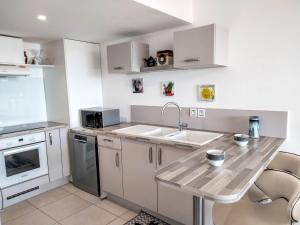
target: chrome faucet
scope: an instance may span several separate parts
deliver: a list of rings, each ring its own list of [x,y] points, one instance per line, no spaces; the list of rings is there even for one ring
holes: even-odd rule
[[[164,115],[164,112],[166,108],[170,105],[173,105],[177,107],[178,111],[178,116],[179,114],[178,121],[178,127],[179,131],[183,131],[182,130],[187,128],[188,127],[187,123],[182,123],[181,118],[181,107],[175,102],[168,102],[162,107],[161,112],[161,114]]]

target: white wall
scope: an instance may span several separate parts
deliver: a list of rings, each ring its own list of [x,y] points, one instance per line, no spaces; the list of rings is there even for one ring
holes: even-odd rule
[[[184,20],[191,23],[193,22],[193,0],[162,0],[164,1],[158,0],[133,0],[147,6],[163,12],[170,15]]]
[[[194,4],[195,25],[202,25],[212,23],[217,23],[230,30],[229,43],[229,66],[225,68],[181,71],[135,75],[113,75],[107,73],[106,50],[105,45],[102,46],[102,71],[104,107],[117,107],[121,109],[122,120],[129,120],[129,106],[133,104],[146,105],[161,105],[170,100],[178,102],[182,106],[193,106],[219,108],[248,109],[275,110],[284,110],[289,111],[288,138],[283,148],[289,151],[300,153],[300,143],[298,139],[300,135],[300,104],[298,98],[299,94],[300,72],[299,62],[300,56],[300,0],[255,0],[251,1],[241,0],[196,0]],[[137,39],[149,42],[152,54],[159,50],[172,48],[172,31],[164,31],[137,38]],[[216,100],[212,103],[206,103],[198,102],[196,96],[196,84],[216,84]],[[161,80],[175,80],[175,97],[171,98],[160,97],[160,84]],[[144,94],[131,94],[131,78],[142,77],[144,81]]]
[[[47,120],[45,99],[43,77],[43,72],[41,68],[35,69],[30,69],[30,77],[20,77],[0,78],[0,126],[7,126],[19,124],[38,122]],[[40,46],[37,44],[24,43],[24,47],[27,52],[29,48],[30,49],[35,49],[39,51]]]
[[[79,109],[90,107],[100,107],[103,105],[102,94],[102,84],[100,66],[100,48],[99,44],[95,44],[86,42],[64,39],[64,46],[66,69],[66,74],[68,94],[69,110],[69,123],[70,127],[77,127],[81,125],[80,113]]]

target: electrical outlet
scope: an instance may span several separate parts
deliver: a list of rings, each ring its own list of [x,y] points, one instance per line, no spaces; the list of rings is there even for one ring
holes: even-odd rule
[[[190,108],[190,117],[198,117],[198,112],[197,108]]]
[[[206,110],[204,109],[198,108],[197,111],[197,117],[206,117]]]

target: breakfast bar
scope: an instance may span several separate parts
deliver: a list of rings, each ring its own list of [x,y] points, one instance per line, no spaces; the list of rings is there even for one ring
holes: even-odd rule
[[[234,143],[232,134],[224,134],[223,136],[203,146],[199,149],[172,163],[156,173],[156,180],[160,183],[180,190],[184,192],[189,193],[194,196],[194,225],[205,225],[204,203],[206,199],[216,202],[225,203],[231,203],[239,201],[276,155],[281,144],[283,143],[284,139],[271,137],[262,137],[258,139],[251,139],[246,147],[240,147]],[[206,158],[206,150],[216,149],[225,151],[225,163],[220,167],[215,167],[210,165]]]

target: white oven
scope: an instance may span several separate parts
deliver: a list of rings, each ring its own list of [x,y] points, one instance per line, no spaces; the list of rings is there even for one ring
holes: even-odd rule
[[[45,136],[44,132],[39,132],[41,133],[37,133],[14,137],[0,140],[0,188],[2,189],[10,186],[16,184],[32,179],[48,174],[47,156],[45,140]]]

